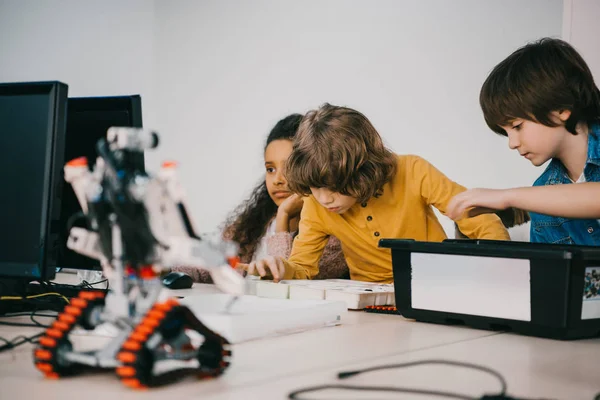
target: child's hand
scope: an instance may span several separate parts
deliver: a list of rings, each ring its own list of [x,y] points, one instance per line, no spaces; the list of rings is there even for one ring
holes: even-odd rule
[[[298,194],[294,193],[282,202],[278,208],[278,212],[284,213],[290,219],[295,217],[300,214],[303,206],[303,200]]]
[[[486,189],[470,189],[455,196],[449,203],[447,207],[446,214],[448,217],[456,221],[466,217],[472,217],[486,213],[492,213],[498,210],[502,210],[510,207],[508,196],[508,190]]]
[[[253,274],[256,272],[262,277],[272,275],[274,282],[279,282],[283,277],[285,273],[285,265],[280,257],[269,256],[262,260],[255,261],[248,264],[247,270],[248,274]]]

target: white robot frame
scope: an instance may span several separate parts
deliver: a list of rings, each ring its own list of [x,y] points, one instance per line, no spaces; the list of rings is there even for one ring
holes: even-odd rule
[[[203,325],[189,309],[173,300],[156,303],[162,287],[159,277],[162,272],[175,265],[189,265],[207,269],[218,288],[236,297],[245,293],[244,278],[233,269],[237,261],[237,245],[221,240],[203,240],[198,237],[186,207],[183,190],[177,178],[175,163],[167,162],[154,178],[126,161],[131,154],[156,147],[159,141],[156,133],[136,128],[109,128],[106,139],[98,143],[98,158],[92,172],[85,158],[72,160],[65,165],[65,179],[73,188],[90,229],[71,227],[67,246],[77,252],[99,260],[110,287],[109,294],[87,291],[72,300],[40,339],[34,354],[35,366],[49,378],[71,375],[85,368],[114,368],[123,383],[132,388],[159,386],[191,373],[203,377],[219,376],[228,367],[231,355],[227,340]],[[88,351],[75,351],[69,335],[76,326],[91,330],[102,324],[110,324],[119,332],[106,346]],[[170,368],[159,373],[157,365],[167,360],[177,364],[185,361],[185,367]]]

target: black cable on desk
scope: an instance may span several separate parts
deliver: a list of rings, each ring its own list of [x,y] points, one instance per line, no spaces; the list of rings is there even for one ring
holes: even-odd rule
[[[50,325],[45,325],[36,320],[35,320],[34,316],[36,315],[37,310],[34,310],[30,315],[30,319],[36,326],[44,328],[48,328],[49,326]]]
[[[87,289],[99,289],[94,286],[101,284],[106,283],[106,287],[100,289],[108,292],[109,286],[109,280],[106,278],[96,282],[90,283],[84,279],[80,284],[75,285],[67,284],[63,284],[50,281],[37,281],[40,285],[45,287],[49,290],[60,290],[60,288],[76,290]]]
[[[7,344],[0,346],[0,353],[6,351],[13,349],[25,343],[30,343],[35,344],[39,341],[35,340],[44,335],[44,332],[28,337],[20,335],[14,338],[10,341],[4,338],[0,337],[0,340],[4,341]]]
[[[289,399],[303,399],[297,395],[308,393],[326,389],[335,389],[359,391],[372,391],[387,392],[408,393],[421,395],[425,395],[450,398],[461,400],[480,400],[477,398],[454,393],[431,390],[407,388],[380,386],[360,386],[346,385],[332,384],[330,385],[324,385],[311,387],[295,391],[289,394]]]
[[[385,365],[367,368],[361,370],[340,372],[338,375],[338,379],[343,379],[364,373],[388,369],[405,368],[423,365],[443,365],[467,368],[477,370],[488,373],[496,378],[500,381],[501,387],[500,395],[504,395],[507,389],[507,385],[506,381],[502,375],[493,369],[475,364],[444,360],[421,360],[423,361],[418,361],[396,364]]]
[[[106,287],[102,290],[108,290],[109,288],[109,283],[108,279],[104,279],[93,283],[90,283],[85,280],[82,281],[81,286],[86,287],[84,288],[94,289],[94,286],[106,282]]]
[[[48,328],[49,326],[38,324],[22,323],[16,322],[0,321],[0,325],[10,326],[17,327],[33,327],[44,328]]]
[[[2,318],[18,317],[23,316],[31,316],[32,312],[18,312],[14,313],[11,313],[0,316]],[[39,314],[35,311],[35,316],[37,317],[56,318],[58,315],[58,313],[54,314]]]
[[[443,365],[467,368],[485,372],[493,376],[499,380],[501,387],[500,393],[494,394],[490,394],[479,397],[473,397],[457,393],[433,390],[412,388],[381,386],[348,385],[332,384],[315,386],[297,390],[289,394],[288,399],[302,399],[299,395],[301,394],[314,392],[326,389],[336,389],[362,391],[377,391],[407,393],[450,398],[464,400],[527,400],[511,397],[506,395],[507,386],[505,378],[498,372],[490,368],[475,364],[444,360],[423,360],[421,361],[410,362],[399,364],[391,364],[367,368],[360,370],[340,372],[337,377],[340,379],[346,379],[362,373],[395,368],[405,368],[423,365]],[[599,397],[594,400],[600,400]]]
[[[44,332],[28,337],[20,335],[10,340],[0,337],[0,340],[6,343],[0,347],[0,352],[10,350],[21,345],[25,343],[37,343],[36,339],[42,336]],[[0,321],[0,325],[14,326],[23,327],[27,327],[48,328],[50,325],[45,325],[40,323],[33,318],[37,310],[32,311],[34,312],[28,313],[23,313],[24,316],[29,315],[34,324],[13,322],[5,321]],[[14,315],[10,315],[7,317],[14,316],[21,316],[18,314]],[[57,316],[49,316],[54,318]]]

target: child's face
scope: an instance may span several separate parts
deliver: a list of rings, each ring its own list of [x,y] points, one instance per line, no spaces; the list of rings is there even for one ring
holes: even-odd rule
[[[356,204],[357,200],[353,197],[340,194],[341,193],[334,192],[326,188],[315,188],[311,187],[311,192],[315,199],[324,207],[329,211],[339,214],[343,214],[355,204]]]
[[[526,158],[535,166],[540,166],[550,159],[560,155],[564,138],[571,135],[565,128],[564,123],[570,116],[570,111],[564,111],[562,112],[553,112],[551,117],[562,125],[555,127],[550,127],[530,120],[518,119],[513,120],[509,125],[501,126],[506,132],[509,140],[509,148],[518,151],[522,156]]]
[[[292,149],[292,141],[285,139],[279,139],[271,142],[266,148],[264,156],[266,172],[265,179],[268,192],[271,198],[278,207],[286,198],[288,198],[291,194],[287,186],[287,181],[283,175],[283,171],[285,164],[291,153]]]

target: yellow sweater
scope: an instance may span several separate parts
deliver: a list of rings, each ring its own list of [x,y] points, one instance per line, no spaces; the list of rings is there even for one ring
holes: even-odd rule
[[[295,238],[290,258],[284,261],[286,269],[283,279],[310,279],[319,272],[318,262],[330,235],[337,237],[342,245],[342,249],[350,271],[351,278],[357,280],[392,283],[393,279],[390,249],[377,247],[381,238],[400,238],[439,242],[447,238],[441,225],[433,211],[432,206],[444,213],[451,198],[466,188],[452,181],[424,159],[416,155],[397,156],[398,165],[395,177],[383,187],[382,196],[371,198],[367,203],[356,204],[342,215],[329,212],[311,196],[305,198],[299,226],[299,233]],[[491,214],[461,220],[458,225],[462,233],[471,238],[510,240],[509,234],[498,217]]]

